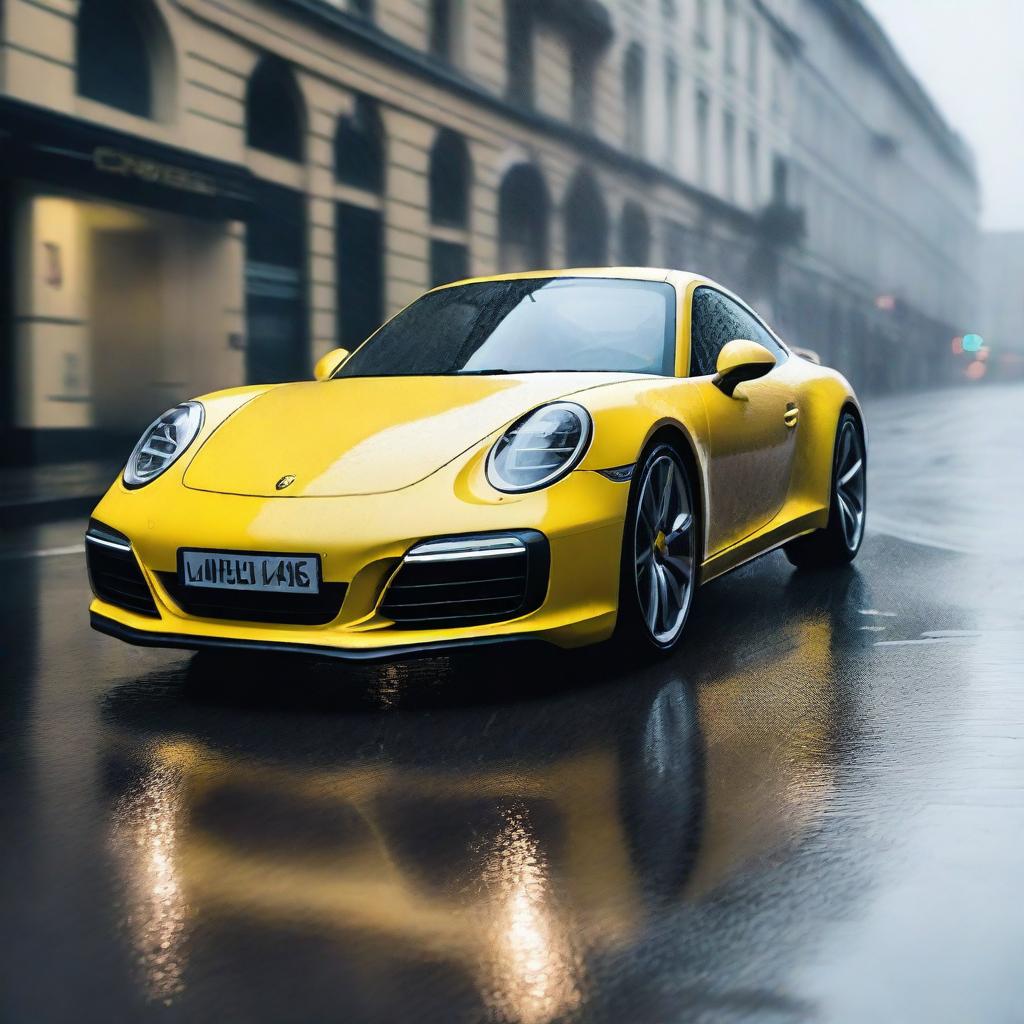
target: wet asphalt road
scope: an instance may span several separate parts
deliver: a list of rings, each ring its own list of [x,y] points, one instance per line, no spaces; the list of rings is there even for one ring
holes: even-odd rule
[[[498,1021],[1024,1021],[1024,543],[1019,535],[1024,495],[1024,388],[994,388],[879,402],[870,408],[872,530],[853,569],[826,575],[796,573],[778,553],[702,590],[683,651],[653,668],[622,667],[599,653],[502,655],[358,669],[262,657],[220,674],[189,655],[133,649],[88,631],[80,522],[5,535],[0,553],[3,669],[0,763],[0,1017],[5,1021],[98,1020],[427,1022]]]

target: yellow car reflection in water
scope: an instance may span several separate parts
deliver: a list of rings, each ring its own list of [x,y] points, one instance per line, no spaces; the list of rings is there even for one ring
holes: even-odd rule
[[[769,854],[776,857],[804,836],[828,801],[833,783],[831,746],[836,730],[831,620],[823,613],[791,622],[766,644],[754,674],[747,665],[697,688],[669,673],[667,683],[636,684],[644,704],[630,728],[580,740],[561,756],[531,758],[528,753],[493,754],[487,737],[477,740],[464,764],[438,769],[375,759],[310,769],[279,748],[280,758],[228,753],[201,740],[176,738],[155,742],[140,777],[115,804],[111,836],[126,885],[126,923],[153,998],[173,999],[187,983],[190,931],[198,922],[227,917],[258,925],[347,937],[345,946],[358,948],[377,938],[397,957],[452,965],[471,978],[495,1018],[538,1023],[571,1014],[586,996],[589,957],[638,942],[660,908],[712,900],[730,880]],[[109,756],[131,760],[136,738],[115,732]],[[449,833],[470,839],[438,856],[430,842]],[[412,813],[426,830],[412,845],[402,834]],[[245,840],[237,838],[238,815],[245,821]]]

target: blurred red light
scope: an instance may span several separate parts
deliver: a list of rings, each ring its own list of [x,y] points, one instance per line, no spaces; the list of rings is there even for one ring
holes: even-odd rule
[[[968,366],[966,370],[967,377],[972,380],[979,380],[984,377],[987,370],[986,364],[980,360],[973,360]]]
[[[959,355],[963,354],[963,340],[962,336],[957,336],[952,339],[952,354]]]

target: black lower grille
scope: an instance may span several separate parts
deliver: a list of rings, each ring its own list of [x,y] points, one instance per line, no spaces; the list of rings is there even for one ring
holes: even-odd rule
[[[233,591],[213,588],[185,587],[176,573],[162,572],[157,574],[162,585],[175,603],[185,614],[201,618],[262,623],[305,625],[322,625],[332,622],[339,614],[348,586],[343,583],[321,583],[319,593],[311,594]]]
[[[128,546],[124,549],[108,546],[112,544],[129,544],[128,538],[98,523],[91,522],[86,537],[86,549],[87,565],[91,587],[97,597],[108,603],[142,615],[155,617],[159,615],[151,593],[132,550]]]
[[[491,623],[516,618],[535,610],[542,604],[547,591],[549,567],[549,550],[546,538],[536,531],[522,531],[515,534],[524,544],[521,553],[438,561],[405,561],[389,585],[380,606],[380,613],[402,628],[447,628]]]

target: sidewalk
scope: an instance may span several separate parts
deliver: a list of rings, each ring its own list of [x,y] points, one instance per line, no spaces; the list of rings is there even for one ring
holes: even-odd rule
[[[28,525],[67,517],[87,515],[106,491],[122,466],[119,461],[107,459],[99,459],[68,463],[0,468],[0,529]]]

